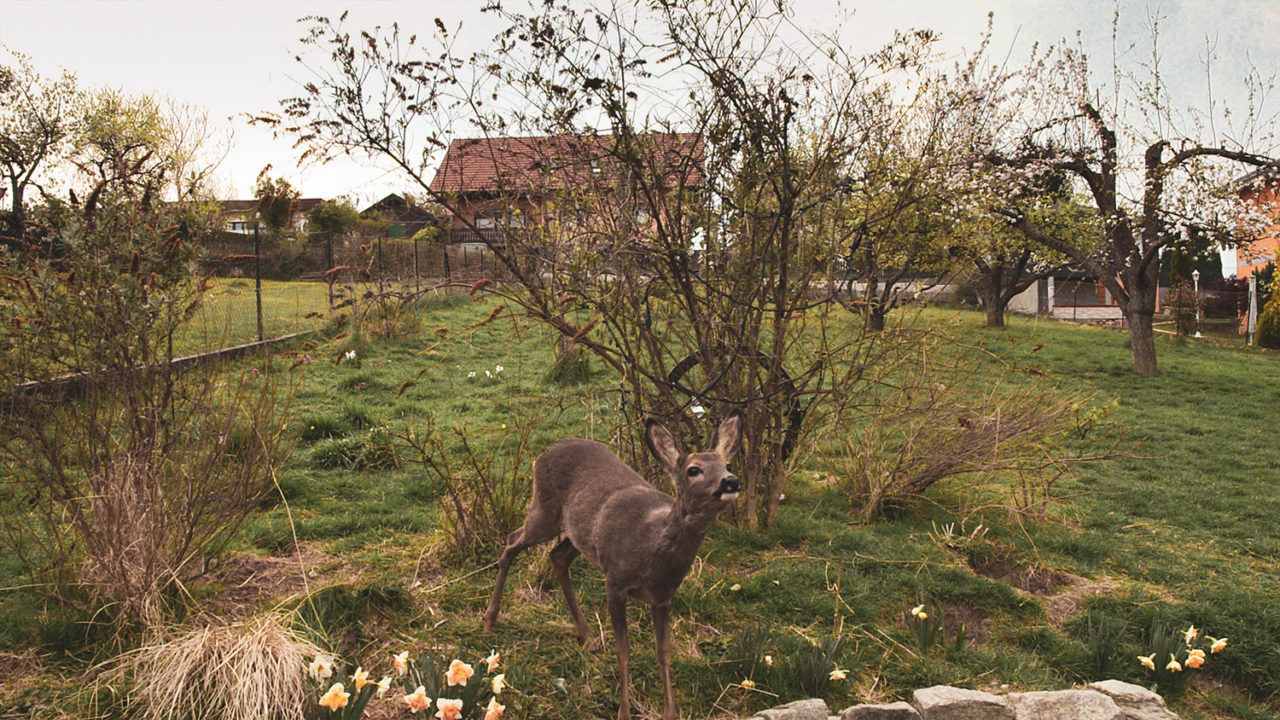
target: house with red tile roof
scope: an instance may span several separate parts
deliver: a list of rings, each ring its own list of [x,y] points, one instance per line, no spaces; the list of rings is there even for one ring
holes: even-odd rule
[[[451,196],[452,216],[448,221],[449,241],[477,246],[501,241],[503,227],[543,222],[553,205],[563,212],[565,198],[579,191],[615,192],[622,188],[629,173],[644,172],[675,189],[698,187],[702,182],[703,141],[697,134],[649,133],[629,138],[638,147],[635,153],[618,152],[616,135],[567,135],[454,139],[450,144],[430,184],[431,191]],[[619,156],[636,158],[630,167],[624,168]]]

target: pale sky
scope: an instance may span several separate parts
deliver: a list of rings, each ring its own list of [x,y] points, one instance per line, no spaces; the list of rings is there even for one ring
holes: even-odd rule
[[[246,126],[242,114],[278,109],[278,99],[296,93],[300,76],[293,60],[301,15],[336,15],[349,8],[348,26],[360,27],[399,21],[404,31],[428,34],[437,15],[451,27],[461,21],[464,50],[484,44],[498,25],[480,12],[481,0],[292,3],[281,0],[191,2],[184,0],[112,1],[0,0],[0,43],[28,54],[45,73],[68,68],[87,86],[114,86],[130,92],[160,94],[204,106],[235,131],[234,147],[220,170],[223,194],[247,198],[257,173],[267,162],[299,188],[304,196],[350,196],[361,207],[390,192],[412,188],[402,178],[374,162],[343,160],[329,166],[299,168],[287,139],[273,139],[267,130]],[[991,10],[996,16],[995,54],[1024,58],[1032,42],[1053,43],[1079,30],[1099,63],[1111,58],[1111,0],[797,0],[797,25],[828,30],[840,7],[855,13],[846,33],[851,48],[868,50],[888,39],[895,28],[929,27],[941,32],[946,49],[973,48]],[[1215,92],[1224,95],[1240,85],[1241,68],[1249,59],[1267,73],[1280,69],[1280,0],[1122,0],[1122,35],[1143,45],[1147,13],[1153,8],[1165,15],[1165,59],[1174,93],[1191,101],[1204,97],[1205,77],[1201,63],[1206,36],[1218,46]]]

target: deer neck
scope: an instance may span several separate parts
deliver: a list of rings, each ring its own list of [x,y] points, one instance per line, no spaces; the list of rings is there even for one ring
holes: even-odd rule
[[[661,536],[655,555],[655,561],[664,564],[673,571],[680,571],[676,582],[683,578],[705,537],[706,533],[714,514],[693,512],[685,503],[683,497],[676,500]]]

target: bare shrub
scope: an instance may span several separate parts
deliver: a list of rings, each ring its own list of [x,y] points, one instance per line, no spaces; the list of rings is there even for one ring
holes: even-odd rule
[[[68,228],[61,257],[20,256],[0,265],[0,316],[15,331],[5,335],[0,380],[8,394],[0,405],[0,540],[20,559],[33,579],[59,598],[138,626],[164,621],[187,581],[205,572],[271,487],[271,472],[282,456],[289,383],[271,369],[228,373],[223,367],[203,366],[178,371],[173,364],[173,335],[199,308],[206,283],[189,275],[191,241],[171,217],[130,203],[100,205],[93,222]],[[24,381],[45,382],[44,388],[18,389]],[[69,372],[73,380],[60,386],[56,380]]]
[[[486,428],[483,439],[473,430],[458,425],[445,432],[439,428],[434,418],[428,417],[421,428],[409,428],[400,437],[412,450],[413,461],[420,463],[440,485],[446,498],[439,505],[445,519],[442,525],[446,542],[451,555],[489,554],[492,547],[504,545],[508,535],[522,525],[532,486],[528,468],[533,459],[529,441],[535,424],[527,417],[516,417],[510,423],[499,428]]]
[[[1053,483],[1075,462],[1090,459],[1071,454],[1061,442],[1079,427],[1083,398],[1060,395],[1038,383],[980,389],[973,383],[973,368],[936,361],[930,355],[928,342],[914,362],[901,364],[883,383],[861,426],[842,439],[839,481],[846,492],[858,503],[863,520],[871,520],[886,507],[923,494],[933,485],[948,478],[1004,473],[1014,478],[1009,499],[1011,506],[1021,512],[1042,512],[1051,500]]]
[[[322,651],[290,627],[289,617],[267,614],[238,622],[172,630],[157,634],[153,640],[110,661],[98,681],[99,697],[105,688],[118,696],[125,712],[139,720],[301,720],[309,692],[306,675],[307,664]]]
[[[1177,336],[1189,336],[1194,334],[1197,330],[1198,313],[1201,309],[1201,301],[1191,284],[1181,279],[1170,289],[1166,301],[1166,305],[1169,314],[1173,319]]]

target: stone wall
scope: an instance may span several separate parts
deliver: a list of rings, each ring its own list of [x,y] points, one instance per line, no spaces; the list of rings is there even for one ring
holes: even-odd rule
[[[801,700],[758,713],[751,720],[1102,720],[1177,720],[1177,716],[1168,710],[1159,695],[1139,686],[1115,680],[1108,680],[1091,684],[1084,688],[1059,691],[1014,693],[1002,696],[979,691],[943,686],[936,686],[915,691],[910,702],[855,705],[834,716],[822,699]]]

